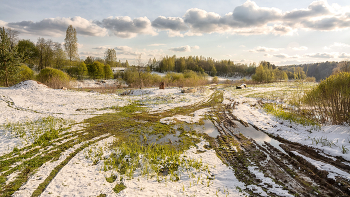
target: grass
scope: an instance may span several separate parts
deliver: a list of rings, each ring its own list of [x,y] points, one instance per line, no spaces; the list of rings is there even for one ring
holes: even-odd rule
[[[341,150],[343,154],[345,154],[350,150],[347,148],[343,145],[342,144]]]
[[[120,140],[111,147],[115,150],[116,154],[111,156],[109,161],[106,161],[106,170],[118,167],[118,173],[130,179],[134,176],[136,169],[141,169],[143,176],[157,177],[159,181],[178,181],[181,177],[181,173],[186,173],[191,170],[206,171],[207,167],[202,162],[180,157],[181,153],[200,141],[195,136],[195,131],[182,129],[178,130],[178,135],[179,141],[175,143],[159,143],[164,135],[171,134],[175,135],[176,128],[175,125],[164,125],[159,122],[160,118],[177,114],[182,114],[191,113],[199,109],[206,107],[214,107],[223,100],[223,93],[217,90],[207,101],[184,108],[178,108],[164,112],[153,114],[148,113],[142,105],[142,103],[136,102],[124,107],[114,107],[115,113],[104,114],[88,119],[84,122],[86,126],[85,130],[73,131],[69,131],[70,126],[73,122],[52,117],[48,117],[35,121],[27,121],[23,123],[8,123],[5,127],[13,136],[20,137],[33,144],[22,148],[16,148],[10,153],[0,156],[0,193],[4,196],[10,196],[21,187],[36,170],[46,162],[57,160],[64,151],[82,142],[87,142],[66,157],[66,159],[59,164],[39,186],[34,192],[33,196],[40,196],[46,187],[62,168],[80,151],[105,137],[95,140],[91,140],[97,137],[107,134],[107,136],[113,135]],[[91,159],[94,165],[104,159],[102,156],[102,150],[89,148],[86,154]],[[5,182],[7,176],[15,172],[19,172],[18,176],[6,186]],[[121,191],[123,187],[119,185],[115,191]],[[107,177],[110,182],[116,177]],[[150,143],[153,138],[157,138],[156,142]],[[129,142],[129,144],[121,143],[123,142]],[[141,158],[141,162],[136,160]]]
[[[117,193],[118,193],[125,189],[127,187],[122,183],[118,183],[120,184],[116,184],[116,185],[113,189],[114,192]]]
[[[319,145],[317,144],[322,144],[322,146],[328,146],[330,147],[335,146],[337,145],[333,142],[329,140],[325,137],[321,137],[319,138],[311,138],[312,142],[312,144]]]
[[[277,117],[281,119],[287,120],[291,122],[293,122],[304,125],[305,126],[312,126],[316,128],[314,129],[320,129],[321,126],[317,122],[302,116],[296,113],[285,111],[282,106],[283,105],[279,105],[271,103],[267,103],[263,105],[264,110],[268,113],[272,114]]]
[[[56,138],[58,138],[59,134],[65,130],[69,129],[70,125],[75,122],[71,120],[66,120],[61,118],[57,118],[50,116],[33,121],[29,120],[22,123],[18,122],[9,122],[2,126],[3,129],[11,134],[12,137],[20,138],[24,141],[28,143],[34,143],[38,145],[48,142]]]
[[[113,183],[116,179],[117,181],[117,175],[113,174],[109,177],[106,177],[106,181],[110,183]]]

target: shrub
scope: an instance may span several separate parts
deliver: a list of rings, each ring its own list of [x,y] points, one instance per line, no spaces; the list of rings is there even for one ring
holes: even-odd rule
[[[67,69],[67,73],[72,77],[79,79],[83,79],[88,73],[87,67],[85,63],[83,62],[82,62],[78,63],[78,64]]]
[[[97,61],[93,62],[95,63],[89,64],[87,66],[88,74],[91,78],[96,79],[100,79],[104,77],[104,64],[101,63]]]
[[[217,76],[215,76],[214,78],[213,76],[212,83],[217,84],[219,81]]]
[[[43,69],[42,69],[38,75],[37,75],[36,79],[41,82],[50,87],[56,89],[64,87],[69,87],[69,76],[64,72],[60,70],[48,67]]]
[[[304,98],[304,102],[310,106],[312,111],[317,114],[321,122],[329,121],[334,124],[350,123],[350,73],[343,72],[335,75],[332,75],[326,79],[322,81],[317,87],[308,92]]]
[[[307,82],[316,82],[316,78],[314,77],[308,77],[304,80]]]
[[[106,64],[108,65],[104,65],[103,69],[104,71],[104,77],[105,79],[109,79],[113,78],[113,72],[110,66],[111,65]]]
[[[17,82],[23,81],[30,80],[34,79],[34,71],[27,66],[25,65],[21,65],[19,69],[19,81]]]

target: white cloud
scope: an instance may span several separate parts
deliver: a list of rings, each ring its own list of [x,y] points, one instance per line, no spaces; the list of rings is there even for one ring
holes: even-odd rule
[[[8,23],[4,21],[0,20],[0,27],[7,27],[7,25]]]
[[[118,46],[114,48],[116,51],[117,55],[125,55],[136,56],[142,53],[138,52],[137,52],[130,47],[128,46]]]
[[[53,18],[48,18],[38,22],[29,21],[25,21],[12,23],[7,23],[7,27],[15,29],[21,33],[34,35],[49,36],[57,37],[64,36],[69,25],[71,25],[77,30],[77,34],[89,36],[103,36],[107,35],[107,29],[101,27],[90,21],[78,16],[71,18],[59,18],[61,17]]]
[[[126,16],[120,16],[116,17],[109,17],[105,19],[102,20],[102,22],[98,22],[98,24],[106,28],[111,31],[115,35],[118,37],[125,38],[131,38],[135,37],[139,34],[157,35],[157,34],[152,27],[151,24],[150,20],[146,17],[142,17],[136,18],[132,20],[130,17]]]
[[[282,50],[278,48],[270,48],[258,46],[259,47],[257,47],[254,49],[253,50],[249,50],[249,52],[276,52]]]
[[[273,21],[279,20],[282,15],[281,9],[273,8],[259,7],[255,2],[248,0],[241,6],[236,7],[233,12],[232,15],[234,19],[235,23],[234,23],[230,25],[241,27],[261,26]]]
[[[191,52],[191,47],[188,45],[184,45],[186,46],[176,47],[170,48],[169,50],[176,52]]]
[[[84,45],[79,43],[76,44],[79,46],[76,46],[80,49],[83,48]]]
[[[319,16],[323,16],[331,14],[331,8],[326,1],[314,1],[309,5],[307,9],[301,9],[297,10],[297,9],[290,11],[286,12],[283,18],[286,20],[290,20],[295,21],[305,18],[315,17]]]
[[[299,46],[301,47],[294,47],[290,48],[293,50],[300,51],[308,50],[308,47],[304,46]]]
[[[165,30],[181,31],[185,31],[189,29],[188,28],[184,22],[184,21],[182,18],[178,17],[169,17],[159,16],[153,21],[152,22],[152,26],[158,29]]]
[[[300,29],[319,31],[332,31],[350,28],[350,6],[340,6],[336,4],[329,5],[325,0],[311,2],[307,8],[294,10],[283,12],[279,9],[271,7],[260,7],[254,1],[248,0],[241,5],[234,8],[232,12],[222,15],[197,8],[192,8],[186,11],[182,17],[170,17],[160,16],[151,22],[147,17],[140,17],[132,19],[128,16],[109,17],[98,21],[90,21],[78,16],[71,18],[52,18],[44,19],[38,22],[26,21],[8,23],[0,20],[0,26],[4,26],[13,28],[21,33],[43,36],[63,36],[69,24],[77,29],[77,33],[81,35],[92,36],[107,36],[108,34],[123,38],[132,38],[142,34],[155,36],[158,31],[167,31],[168,37],[200,36],[204,34],[221,33],[247,35],[276,34],[274,35],[292,35]]]
[[[344,58],[349,59],[350,58],[350,54],[346,53],[342,53],[337,57],[342,58]]]
[[[103,58],[104,56],[104,52],[102,51],[95,52],[87,51],[81,51],[83,52],[79,52],[79,56],[82,58],[86,58],[87,56],[98,57]]]
[[[336,42],[333,42],[335,43],[330,46],[331,48],[334,47],[335,47],[350,48],[350,45],[348,44]]]
[[[297,55],[292,56],[282,53],[278,54],[274,54],[271,56],[283,59],[288,59],[286,58],[290,59],[299,58],[299,56]]]
[[[105,50],[109,48],[106,46],[99,46],[98,47],[94,47],[91,49],[101,50]]]
[[[192,47],[190,48],[192,49],[199,49],[200,47],[196,45]]]
[[[335,58],[337,55],[334,53],[312,53],[304,55],[307,57],[318,58]]]
[[[179,52],[191,52],[193,48],[194,49],[199,49],[200,47],[196,45],[194,46],[185,45],[185,46],[178,47],[174,47],[169,49],[170,51]]]
[[[147,45],[150,46],[163,46],[167,44],[158,43],[153,44]]]

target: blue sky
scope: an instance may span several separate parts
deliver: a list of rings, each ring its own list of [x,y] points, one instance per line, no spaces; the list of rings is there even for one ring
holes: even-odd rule
[[[200,0],[190,1],[186,0],[168,1],[155,0],[151,1],[144,0],[124,1],[73,1],[19,0],[7,1],[1,0],[0,15],[0,25],[20,31],[20,39],[29,39],[35,42],[40,37],[63,43],[68,25],[72,25],[77,29],[80,59],[87,56],[102,57],[105,50],[109,48],[115,48],[117,52],[117,58],[123,61],[133,62],[140,53],[144,62],[153,57],[159,59],[167,55],[186,56],[202,55],[216,59],[230,59],[237,63],[250,63],[265,60],[280,65],[297,64],[313,62],[350,60],[350,2],[343,0],[314,1],[300,0],[262,0],[210,1]]]

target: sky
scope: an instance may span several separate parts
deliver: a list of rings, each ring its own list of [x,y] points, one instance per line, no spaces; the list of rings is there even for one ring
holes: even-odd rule
[[[176,55],[177,57],[198,56],[211,57],[216,60],[229,59],[236,63],[249,64],[255,62],[268,61],[279,66],[285,65],[333,61],[350,60],[350,2],[346,0],[323,0],[319,1],[305,0],[206,0],[178,0],[174,1],[158,0],[116,0],[112,1],[102,0],[34,0],[0,0],[0,27],[10,28],[19,31],[19,39],[29,39],[36,43],[39,37],[50,39],[55,42],[64,43],[65,34],[68,26],[72,25],[77,31],[79,57],[84,60],[87,56],[99,57],[103,58],[107,49],[115,49],[117,53],[117,59],[123,62],[127,60],[132,64],[141,54],[142,62],[147,63],[150,58],[159,60],[163,57]]]

